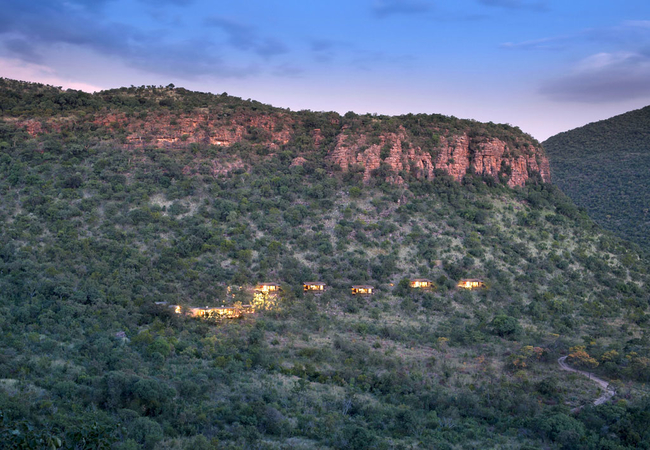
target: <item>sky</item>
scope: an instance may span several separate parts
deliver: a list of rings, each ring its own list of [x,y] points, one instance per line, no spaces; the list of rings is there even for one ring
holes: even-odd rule
[[[0,76],[92,92],[122,86],[173,85],[203,92],[223,93],[291,109],[386,114],[435,113],[515,125],[541,141],[557,133],[650,104],[650,2],[646,0],[244,0],[4,0],[0,13]]]

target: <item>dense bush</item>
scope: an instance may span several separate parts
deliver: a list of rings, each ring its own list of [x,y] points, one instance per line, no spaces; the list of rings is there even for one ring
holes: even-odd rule
[[[404,174],[405,186],[375,180],[363,185],[358,168],[345,173],[322,161],[340,126],[392,131],[403,124],[434,152],[441,135],[466,131],[510,136],[513,143],[526,136],[511,127],[462,121],[442,116],[377,117],[306,112],[295,115],[300,140],[271,148],[247,142],[228,148],[198,146],[184,148],[126,147],[105,129],[86,127],[81,119],[76,133],[32,138],[6,122],[0,123],[0,374],[0,436],[2,447],[130,448],[228,448],[308,446],[342,448],[454,448],[468,444],[484,447],[634,448],[647,441],[647,401],[637,392],[649,369],[647,261],[628,244],[601,230],[556,187],[539,183],[513,189],[472,176],[462,185],[439,172],[433,180],[415,180]],[[44,117],[72,111],[89,115],[107,106],[134,116],[205,108],[226,118],[235,110],[266,111],[271,107],[226,96],[204,96],[171,87],[126,88],[63,101],[63,92],[29,84],[19,96],[5,79],[6,115]],[[588,404],[596,394],[557,369],[556,358],[578,348],[599,363],[593,371],[622,380],[627,388],[617,395],[627,400],[570,414],[570,407]],[[282,283],[282,296],[265,310],[239,320],[206,321],[176,314],[168,305],[213,306],[253,302],[252,287],[263,280]],[[461,277],[483,278],[489,288],[459,292],[455,285]],[[407,281],[412,278],[435,279],[436,290],[414,293]],[[244,165],[213,174],[212,163],[236,155]],[[325,281],[329,288],[322,296],[302,292],[303,281]],[[373,297],[351,296],[351,284],[374,285]],[[313,148],[309,127],[321,127],[322,148]],[[247,131],[254,141],[264,140],[265,133],[254,127]],[[291,166],[298,153],[308,160],[303,166]]]
[[[640,245],[647,251],[650,247],[647,206],[650,193],[650,183],[646,175],[650,166],[650,106],[553,136],[543,143],[550,159],[553,181],[578,205],[588,210],[590,215],[602,226]]]

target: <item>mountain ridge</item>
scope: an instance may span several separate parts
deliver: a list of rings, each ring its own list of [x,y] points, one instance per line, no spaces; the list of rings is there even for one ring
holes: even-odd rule
[[[543,143],[549,158],[554,181],[578,206],[584,207],[597,222],[605,228],[650,250],[650,179],[647,174],[650,169],[650,106],[575,128],[550,138]]]
[[[490,177],[511,186],[523,186],[532,176],[550,182],[550,171],[547,158],[538,142],[515,127],[458,119],[437,114],[429,115],[380,116],[303,111],[294,112],[228,96],[192,92],[171,86],[165,87],[120,88],[89,94],[41,86],[53,99],[44,100],[46,115],[38,119],[21,117],[20,107],[9,107],[28,97],[15,86],[13,98],[4,98],[2,116],[5,122],[25,131],[32,137],[50,134],[63,136],[87,128],[102,132],[126,148],[133,147],[156,146],[168,148],[186,148],[193,145],[198,146],[228,147],[238,144],[262,146],[271,152],[292,148],[302,151],[309,147],[322,148],[325,158],[346,171],[352,166],[362,166],[366,182],[382,165],[394,173],[386,177],[393,182],[404,183],[405,172],[417,179],[432,179],[439,173],[447,173],[460,182],[470,173]],[[157,109],[146,114],[134,113],[144,104]],[[184,101],[187,96],[200,97],[199,102],[191,105]],[[1,84],[12,86],[17,82],[3,79]]]

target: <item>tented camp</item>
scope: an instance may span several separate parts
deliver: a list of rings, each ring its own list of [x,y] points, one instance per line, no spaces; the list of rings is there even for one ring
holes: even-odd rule
[[[471,290],[474,289],[482,288],[486,287],[485,283],[482,280],[478,279],[461,279],[458,284],[458,288]]]
[[[256,285],[255,290],[256,291],[264,293],[277,293],[280,289],[280,285],[276,283],[258,283],[260,284]]]
[[[352,295],[372,295],[374,292],[374,287],[369,285],[354,285],[356,286],[352,286],[351,291]]]
[[[431,280],[425,279],[412,279],[410,283],[411,288],[422,289],[430,289],[433,287],[433,283]]]
[[[321,293],[325,290],[326,284],[327,283],[315,281],[310,281],[308,282],[304,282],[303,284],[303,288],[304,292],[308,292]]]
[[[213,318],[217,319],[222,318],[237,318],[241,317],[245,314],[249,314],[254,312],[252,305],[235,305],[233,306],[211,307],[196,308],[196,307],[188,308],[188,312],[192,317],[209,318]]]

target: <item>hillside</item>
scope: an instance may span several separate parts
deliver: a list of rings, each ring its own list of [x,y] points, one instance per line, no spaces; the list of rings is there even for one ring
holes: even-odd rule
[[[589,213],[599,224],[624,238],[636,242],[646,250],[650,250],[650,178],[648,174],[650,170],[650,106],[553,136],[543,143],[550,160],[554,183],[578,205],[587,209]]]
[[[175,88],[128,88],[91,95],[5,80],[0,96],[16,100],[0,121],[0,384],[0,443],[9,448],[243,448],[636,448],[650,440],[647,428],[650,345],[648,338],[648,264],[629,244],[601,229],[540,174],[518,185],[505,168],[516,160],[544,162],[539,145],[515,128],[435,116],[381,117],[286,111],[230,97],[194,93]],[[235,105],[234,116],[256,120],[265,115],[293,122],[287,141],[251,133],[225,145],[206,142],[191,134],[167,144],[152,139],[160,134],[143,133],[143,143],[133,142],[131,129],[151,129],[169,112],[160,104],[172,95],[182,120],[210,113],[210,120],[222,121],[226,103]],[[416,170],[428,140],[409,131],[415,125],[438,130],[439,158],[448,142],[471,141],[467,172]],[[282,285],[280,298],[239,319],[201,319],[178,313],[168,306],[213,307],[254,303],[252,288],[263,281]],[[587,378],[566,373],[556,362],[562,354],[573,367],[594,371],[617,386],[615,402],[571,412],[573,408],[589,404],[601,394]],[[495,176],[476,170],[482,143],[499,141],[510,150],[504,170]],[[328,284],[322,296],[303,292],[302,282],[316,280]],[[480,278],[487,287],[469,291],[456,287],[461,278]],[[373,145],[390,159],[368,172]],[[372,297],[351,296],[351,285],[374,285]],[[434,290],[411,289],[409,279],[433,279]],[[127,118],[120,126],[100,124],[110,114]],[[416,165],[396,171],[394,165],[412,154]],[[385,146],[391,134],[408,136],[409,142]],[[344,168],[350,154],[363,155]],[[268,133],[285,132],[276,123]],[[116,106],[106,105],[113,92]]]

